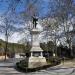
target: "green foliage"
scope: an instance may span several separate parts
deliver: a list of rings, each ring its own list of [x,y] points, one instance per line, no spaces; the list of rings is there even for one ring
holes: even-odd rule
[[[40,47],[45,51],[47,50],[47,46],[46,43],[40,43]]]
[[[48,42],[46,43],[48,44],[44,43],[40,43],[40,47],[45,51],[53,51],[55,47],[54,43],[51,41],[50,41]]]
[[[27,41],[27,43],[24,47],[23,51],[25,52],[23,53],[28,53],[30,51],[31,47],[31,46]]]
[[[19,66],[24,67],[26,67],[24,68],[28,67],[28,59],[24,59],[26,60],[21,60]]]
[[[50,42],[47,42],[47,46],[49,51],[53,51],[55,48],[55,46],[53,42],[52,41],[48,41]]]
[[[23,53],[29,52],[29,51],[31,48],[30,44],[28,42],[26,46],[22,44],[14,43],[9,43],[8,41],[7,46],[7,54],[10,55],[16,53],[21,53],[25,52]],[[0,39],[0,49],[3,49],[3,53],[5,49],[5,45],[7,45],[5,43],[7,42]]]

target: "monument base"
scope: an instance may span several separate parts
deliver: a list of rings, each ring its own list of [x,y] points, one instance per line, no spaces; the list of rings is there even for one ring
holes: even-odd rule
[[[42,66],[47,65],[47,63],[45,57],[40,56],[38,57],[30,57],[29,59],[28,68],[36,68]]]

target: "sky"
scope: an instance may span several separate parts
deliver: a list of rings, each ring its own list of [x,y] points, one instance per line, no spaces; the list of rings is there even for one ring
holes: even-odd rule
[[[49,7],[52,7],[54,10],[57,5],[55,4],[55,2],[54,2],[55,0],[37,0],[40,1],[37,3],[38,6],[39,8],[38,10],[39,10],[39,17],[45,17],[47,15],[47,13],[49,10],[48,11]],[[0,16],[3,15],[6,12],[8,11],[8,8],[9,8],[9,4],[11,4],[13,0],[0,0]],[[21,0],[21,2],[17,4],[16,2],[14,4],[17,5],[16,9],[15,9],[16,14],[18,14],[26,10],[27,2],[26,1],[28,1],[28,0]],[[19,39],[21,39],[22,35],[19,35],[19,33],[15,32],[9,39],[10,42],[15,42],[15,43],[18,42]],[[5,40],[5,36],[3,34],[0,34],[0,37],[1,39]],[[73,0],[75,5],[75,0]],[[49,1],[51,2],[49,6]],[[18,0],[14,0],[14,1],[18,1]],[[0,24],[2,21],[0,20]],[[39,3],[39,2],[41,2]],[[33,0],[34,1],[34,0]],[[41,3],[41,4],[40,4]],[[10,9],[9,9],[10,10]],[[11,40],[12,39],[12,40]]]
[[[37,0],[40,1],[36,3],[40,4],[38,3],[41,2],[41,3],[42,4],[37,6],[41,9],[38,11],[40,11],[40,15],[44,15],[46,14],[48,6],[48,1],[50,0]],[[6,12],[8,8],[11,1],[14,1],[12,0],[0,0],[0,14],[2,14]],[[26,5],[27,7],[26,0],[21,0],[20,4],[19,2],[18,4],[15,11],[17,12],[15,13],[18,13],[26,10]],[[8,1],[8,2],[7,3],[7,1]],[[16,3],[15,2],[15,4],[16,4]],[[39,6],[40,6],[41,7],[39,7]],[[45,9],[42,9],[43,8]],[[42,14],[41,13],[42,11]]]
[[[11,3],[11,1],[13,1],[13,0],[0,0],[0,17],[2,15],[8,11],[9,5]],[[39,16],[43,16],[46,15],[47,12],[47,9],[48,9],[48,2],[49,0],[41,0],[41,1],[39,0],[41,2],[42,2],[41,5],[39,5],[39,8],[41,8],[39,9],[40,12],[39,12]],[[27,4],[26,4],[26,0],[21,0],[20,4],[19,2],[17,6],[15,12],[18,13],[22,12],[26,10],[26,6]],[[14,33],[9,39],[9,42],[14,42],[17,43],[19,39],[20,40],[23,37],[22,35],[19,35],[19,33],[17,32]],[[5,35],[2,34],[0,34],[0,39],[2,39],[5,40]],[[0,25],[3,22],[0,20]],[[41,9],[44,8],[44,9]],[[23,2],[21,3],[21,2]],[[16,3],[15,4],[16,5]],[[40,26],[39,27],[40,28]],[[38,4],[39,4],[39,3]],[[10,9],[9,10],[10,10]],[[11,39],[12,39],[12,40]]]

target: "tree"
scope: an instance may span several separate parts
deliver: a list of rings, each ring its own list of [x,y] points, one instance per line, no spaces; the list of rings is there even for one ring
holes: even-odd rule
[[[49,4],[51,4],[51,5],[49,5],[49,10],[51,11],[48,13],[48,16],[54,17],[54,18],[57,17],[58,20],[60,24],[60,25],[63,29],[62,31],[63,31],[63,33],[65,33],[66,41],[68,43],[69,48],[72,48],[71,46],[72,46],[71,43],[73,42],[71,41],[72,37],[71,34],[69,34],[69,29],[71,25],[73,25],[71,21],[74,18],[75,15],[75,4],[73,0],[53,0],[53,2],[51,2],[52,0],[49,1]],[[72,54],[72,51],[71,51],[71,54]],[[68,23],[68,22],[70,22]],[[62,36],[63,37],[63,35]],[[52,5],[52,6],[51,5]],[[53,5],[54,5],[54,6]],[[64,31],[63,30],[64,30]]]
[[[52,40],[53,39],[55,46],[55,53],[57,56],[57,42],[56,44],[57,39],[58,39],[56,34],[58,33],[59,26],[59,22],[57,18],[47,18],[43,20],[42,24],[44,25],[45,31],[47,31],[45,36],[47,37],[50,36],[52,37],[48,38]],[[47,39],[47,41],[48,41],[48,40]]]
[[[5,13],[3,13],[1,17],[2,21],[1,25],[0,26],[0,32],[4,34],[5,36],[5,41],[6,41],[5,45],[6,43],[5,48],[5,59],[6,61],[6,57],[8,48],[8,37],[10,37],[16,30],[17,32],[17,30],[16,26],[12,25],[14,24],[14,21],[10,19],[13,18],[10,16],[16,13],[14,12],[17,5],[17,3],[21,0],[14,0],[16,1],[12,0],[13,1],[10,0],[6,2],[9,3],[8,9],[7,9]],[[14,17],[14,16],[13,15],[13,17]]]

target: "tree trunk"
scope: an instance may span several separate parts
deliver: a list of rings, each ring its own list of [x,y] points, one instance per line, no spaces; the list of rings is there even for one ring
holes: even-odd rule
[[[7,56],[7,55],[8,43],[8,37],[7,30],[6,28],[5,40],[6,41],[5,46],[5,61]]]

